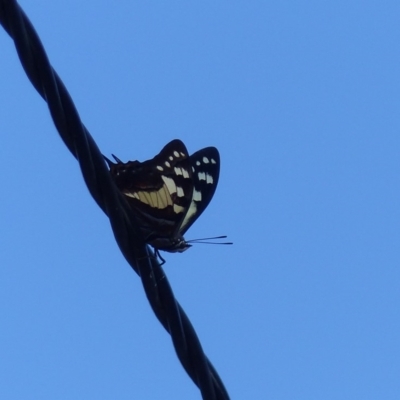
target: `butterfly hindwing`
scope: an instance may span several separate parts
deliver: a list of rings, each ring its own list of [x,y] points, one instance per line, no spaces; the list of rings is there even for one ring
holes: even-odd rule
[[[179,229],[182,235],[187,231],[194,222],[202,213],[208,205],[214,194],[218,183],[220,167],[220,159],[218,150],[214,147],[209,147],[198,151],[190,156],[190,162],[192,169],[193,193],[191,203]]]

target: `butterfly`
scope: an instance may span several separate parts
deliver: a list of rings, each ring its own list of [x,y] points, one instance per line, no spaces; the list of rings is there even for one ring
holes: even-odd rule
[[[218,150],[214,147],[208,147],[200,150],[190,156],[182,140],[175,139],[168,143],[153,159],[142,162],[136,161],[129,161],[125,163],[113,155],[116,163],[104,157],[109,167],[111,175],[117,187],[125,196],[134,213],[144,235],[145,241],[153,247],[163,262],[158,250],[170,252],[182,252],[192,246],[182,237],[185,233],[206,208],[214,195],[218,183],[220,168],[220,159]]]

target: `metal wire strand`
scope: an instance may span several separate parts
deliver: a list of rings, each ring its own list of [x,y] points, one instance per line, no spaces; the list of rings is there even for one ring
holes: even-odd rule
[[[83,177],[90,193],[96,202],[109,218],[114,235],[121,251],[130,265],[140,277],[148,300],[157,318],[170,335],[178,357],[187,373],[200,390],[203,399],[212,400],[228,400],[229,396],[218,374],[204,353],[196,333],[186,314],[175,298],[165,274],[151,250],[144,242],[139,228],[125,199],[115,186],[111,178],[101,153],[95,142],[81,121],[72,99],[60,78],[50,64],[42,44],[30,21],[15,0],[0,0],[0,23],[13,40],[22,65],[32,84],[48,105],[51,116],[61,138],[69,150],[79,162]]]

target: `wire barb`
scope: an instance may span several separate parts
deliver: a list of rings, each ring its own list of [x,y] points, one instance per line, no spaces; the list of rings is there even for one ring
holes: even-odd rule
[[[69,150],[79,162],[83,177],[90,193],[96,202],[109,218],[117,242],[123,255],[134,270],[141,278],[146,295],[153,310],[159,321],[170,334],[178,357],[187,373],[199,388],[203,399],[212,400],[228,400],[229,396],[218,374],[204,353],[195,331],[187,316],[175,298],[165,274],[153,253],[146,245],[134,216],[123,196],[115,186],[110,176],[102,155],[95,142],[81,120],[70,95],[58,75],[50,64],[40,39],[28,18],[15,0],[0,0],[0,23],[14,41],[16,49],[22,65],[32,84],[48,105],[51,116],[61,138]]]

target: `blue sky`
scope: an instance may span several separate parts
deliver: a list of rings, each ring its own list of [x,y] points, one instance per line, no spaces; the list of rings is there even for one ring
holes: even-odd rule
[[[113,153],[124,160],[151,159],[170,139],[181,138],[190,152],[212,145],[220,150],[222,165],[219,187],[208,209],[186,234],[186,239],[227,234],[235,246],[195,246],[183,254],[166,254],[165,270],[178,300],[191,319],[205,351],[220,374],[232,399],[312,400],[355,399],[398,399],[400,395],[400,243],[400,135],[399,2],[367,1],[222,1],[218,2],[152,1],[87,2],[27,1],[20,2],[41,37],[51,62],[70,92],[84,122],[105,155]],[[0,397],[10,399],[199,399],[200,394],[177,360],[170,339],[152,313],[139,280],[121,256],[107,220],[85,188],[78,165],[58,137],[45,104],[25,76],[9,36],[0,33],[1,65],[0,116],[2,131],[2,186],[0,223]]]

